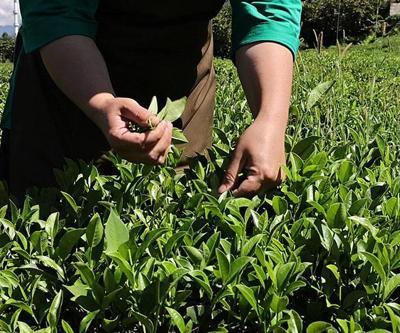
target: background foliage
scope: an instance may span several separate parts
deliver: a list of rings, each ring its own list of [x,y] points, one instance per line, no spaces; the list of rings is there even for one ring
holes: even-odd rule
[[[215,50],[215,54],[217,57],[228,58],[231,56],[231,44],[232,22],[232,11],[230,6],[228,2],[227,2],[222,9],[218,15],[213,21],[214,45]]]
[[[279,190],[251,200],[216,195],[216,190],[237,138],[252,120],[233,66],[229,61],[217,60],[216,67],[219,80],[215,124],[215,139],[209,162],[200,157],[192,161],[190,169],[178,174],[173,168],[180,154],[175,150],[165,168],[130,165],[112,157],[118,171],[116,176],[101,176],[93,166],[69,162],[64,171],[58,172],[59,188],[53,191],[33,192],[20,209],[8,200],[5,190],[0,188],[0,332],[98,332],[234,332],[398,332],[400,327],[400,145],[399,127],[400,91],[399,68],[400,38],[396,37],[346,50],[339,48],[318,53],[313,50],[301,53],[296,62],[296,74],[290,120],[286,141],[288,155],[287,180]]]
[[[312,46],[315,39],[313,29],[318,33],[324,31],[324,38],[326,45],[330,45],[335,44],[338,36],[340,41],[359,41],[376,30],[377,33],[382,27],[380,21],[386,19],[389,15],[389,2],[385,0],[347,0],[343,1],[333,0],[307,0],[303,2],[303,20],[302,35],[308,45]]]
[[[13,55],[15,42],[15,38],[11,37],[5,33],[1,36],[0,41],[0,62],[10,61],[10,63],[13,59]]]

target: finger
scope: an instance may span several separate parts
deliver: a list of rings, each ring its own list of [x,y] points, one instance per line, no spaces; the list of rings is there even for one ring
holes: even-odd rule
[[[170,148],[172,140],[172,124],[168,123],[167,127],[165,129],[163,137],[162,137],[149,154],[150,159],[155,161],[159,164],[163,164],[165,162],[165,158]]]
[[[122,105],[121,112],[123,117],[131,121],[144,128],[152,127],[156,127],[160,123],[160,119],[155,115],[144,108],[135,101],[135,100],[126,98],[122,100]]]
[[[168,122],[162,120],[154,130],[151,130],[144,133],[144,139],[142,147],[144,151],[149,151],[160,142],[165,134],[165,130],[169,130],[170,126],[172,129],[172,124]]]
[[[254,177],[249,177],[241,183],[239,187],[232,194],[236,197],[244,197],[251,198],[258,194],[262,191],[262,182]]]
[[[236,149],[234,153],[233,158],[228,169],[225,174],[224,179],[221,185],[218,190],[219,193],[223,193],[232,189],[237,179],[238,175],[242,169],[245,163],[245,161],[243,157],[243,154]]]

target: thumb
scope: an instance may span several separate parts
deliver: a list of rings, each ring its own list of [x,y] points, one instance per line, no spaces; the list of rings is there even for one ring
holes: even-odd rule
[[[235,184],[238,177],[238,175],[243,167],[244,163],[243,154],[244,153],[240,152],[236,149],[233,156],[232,160],[225,174],[224,179],[221,185],[218,190],[219,193],[223,193],[232,189]]]
[[[160,119],[155,115],[142,106],[134,100],[126,98],[127,99],[123,99],[123,102],[121,110],[122,116],[130,121],[131,121],[142,127],[146,128],[151,127],[156,127],[160,123]]]

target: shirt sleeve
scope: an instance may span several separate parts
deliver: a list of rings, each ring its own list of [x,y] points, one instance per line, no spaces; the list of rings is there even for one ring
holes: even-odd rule
[[[273,42],[278,43],[288,48],[294,56],[297,52],[300,45],[299,36],[300,32],[302,5],[301,0],[231,0],[233,14],[232,41],[233,50],[235,51],[242,46],[258,42]]]
[[[22,19],[22,26],[21,31],[25,52],[29,53],[34,51],[57,39],[70,35],[82,35],[94,39],[96,35],[97,27],[95,16],[97,9],[99,0],[20,0],[20,4]]]

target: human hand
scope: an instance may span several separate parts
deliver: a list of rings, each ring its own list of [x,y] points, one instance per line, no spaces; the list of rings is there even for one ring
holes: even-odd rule
[[[281,183],[284,177],[281,167],[285,162],[284,137],[279,129],[274,128],[264,122],[257,122],[257,119],[243,134],[240,138],[236,148],[231,162],[224,179],[219,189],[219,194],[232,189],[234,197],[253,197],[277,186]],[[246,179],[240,182],[239,174],[243,172]]]
[[[96,100],[91,101],[94,111],[90,113],[90,117],[102,131],[109,143],[112,149],[123,158],[131,162],[137,162],[155,165],[164,163],[171,145],[172,135],[172,123],[164,121],[160,121],[158,117],[139,105],[135,100],[127,98],[116,98],[109,95],[107,96],[98,96]],[[133,132],[129,129],[131,122],[145,129],[152,129],[142,133]]]

